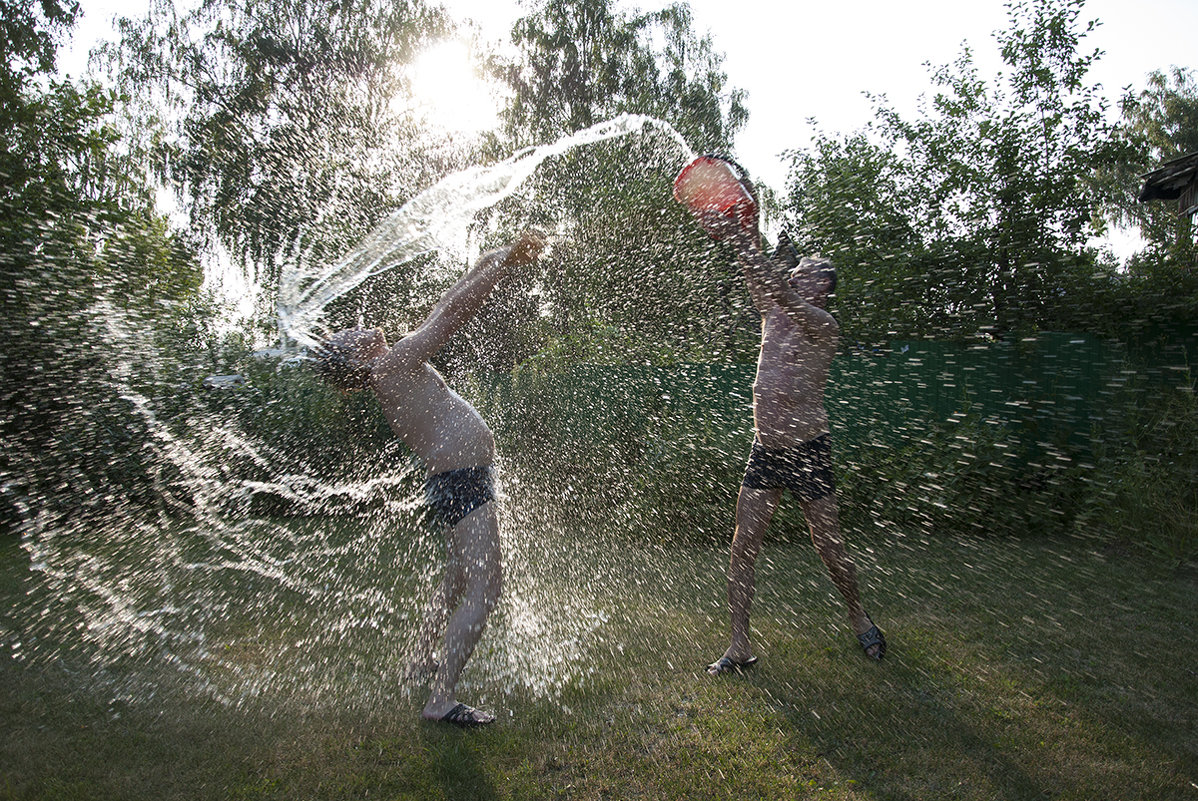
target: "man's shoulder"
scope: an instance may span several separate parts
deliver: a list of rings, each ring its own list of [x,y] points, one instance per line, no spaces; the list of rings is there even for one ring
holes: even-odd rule
[[[390,349],[375,362],[374,367],[376,371],[383,370],[390,372],[399,371],[413,372],[419,369],[425,361],[418,348],[418,343],[409,333],[393,344]]]
[[[412,349],[401,347],[401,342],[395,346],[371,365],[371,378],[373,386],[380,395],[385,394],[394,396],[407,394],[418,391],[423,384],[433,380],[429,373],[434,372],[428,363],[416,355]]]

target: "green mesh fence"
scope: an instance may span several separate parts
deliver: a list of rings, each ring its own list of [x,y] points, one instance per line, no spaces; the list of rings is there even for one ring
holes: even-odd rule
[[[895,445],[917,434],[929,424],[969,416],[1007,425],[1021,442],[1033,448],[1048,443],[1078,449],[1087,449],[1094,431],[1102,429],[1113,399],[1127,379],[1123,348],[1100,340],[1064,334],[1043,334],[1023,342],[970,345],[936,342],[896,342],[885,352],[872,353],[856,352],[840,356],[834,364],[827,399],[834,429],[843,434],[845,442]]]
[[[895,342],[887,350],[842,352],[833,363],[826,400],[834,436],[842,443],[894,446],[919,434],[927,425],[968,415],[1006,424],[1027,444],[1052,443],[1083,449],[1108,426],[1115,400],[1132,375],[1141,376],[1145,370],[1129,368],[1122,347],[1092,338],[1062,334],[1042,334],[1025,342],[976,345],[934,342]],[[752,436],[751,393],[755,365],[684,364],[666,367],[580,365],[565,373],[492,374],[481,379],[476,390],[502,437],[542,439],[546,448],[624,441],[628,447],[653,450],[653,443],[694,436],[739,441]],[[1180,376],[1185,365],[1183,352],[1172,372]]]
[[[1008,471],[1008,480],[1022,484],[1021,471],[1045,471],[1086,462],[1095,442],[1114,436],[1132,383],[1142,392],[1169,391],[1187,376],[1187,349],[1164,354],[1153,368],[1129,368],[1125,352],[1117,345],[1084,336],[1045,334],[1021,342],[972,345],[935,342],[897,342],[879,352],[846,348],[834,361],[826,396],[838,474],[857,505],[878,495],[868,486],[888,458],[921,458],[921,450],[951,448],[954,426],[971,425],[962,449],[961,474],[978,469],[972,458]],[[578,520],[592,515],[597,523],[619,513],[644,526],[692,527],[717,533],[726,528],[752,438],[752,387],[755,365],[682,364],[668,367],[580,365],[564,373],[517,372],[480,377],[469,393],[493,427],[510,469],[544,488]],[[990,450],[978,457],[979,444]]]

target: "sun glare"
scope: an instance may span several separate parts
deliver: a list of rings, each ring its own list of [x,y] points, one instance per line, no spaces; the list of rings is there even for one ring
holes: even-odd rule
[[[420,54],[413,65],[411,75],[413,99],[416,109],[426,117],[430,123],[461,133],[474,134],[495,128],[498,123],[498,102],[497,87],[491,82],[481,77],[469,46],[460,40],[445,40],[432,45]]]

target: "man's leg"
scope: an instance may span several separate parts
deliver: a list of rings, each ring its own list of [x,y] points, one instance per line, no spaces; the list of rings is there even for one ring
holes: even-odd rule
[[[423,712],[424,717],[431,720],[440,720],[457,705],[455,692],[458,680],[484,629],[487,617],[499,600],[502,587],[502,573],[498,522],[494,503],[487,503],[472,512],[455,526],[450,535],[451,550],[460,567],[464,585],[460,602],[450,617],[446,628],[444,650],[432,686],[429,700]]]
[[[434,649],[444,635],[447,621],[452,610],[456,608],[461,598],[466,583],[460,564],[454,553],[450,532],[446,533],[450,556],[444,577],[432,595],[426,607],[407,675],[408,679],[423,679],[436,671],[437,662],[434,656]]]
[[[871,628],[872,623],[864,611],[859,595],[858,582],[854,563],[845,548],[838,525],[838,509],[835,494],[830,494],[823,497],[801,503],[810,531],[813,543],[828,571],[834,584],[846,602],[850,624],[856,634],[861,635]],[[867,654],[873,658],[880,646],[873,646]]]
[[[760,551],[766,530],[781,498],[782,489],[755,489],[741,486],[736,508],[736,526],[731,551],[727,581],[727,591],[731,622],[730,645],[724,656],[736,663],[743,663],[752,656],[749,619],[755,588],[755,564]]]

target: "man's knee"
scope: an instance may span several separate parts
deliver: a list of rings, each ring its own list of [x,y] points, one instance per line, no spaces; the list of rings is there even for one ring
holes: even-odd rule
[[[761,548],[764,540],[765,526],[760,524],[752,525],[742,525],[738,524],[735,530],[732,543],[733,556],[738,555],[749,558],[754,558]]]
[[[483,612],[489,614],[496,606],[501,596],[503,585],[502,573],[499,569],[479,571],[471,575],[468,584],[463,600],[464,603],[474,606]]]
[[[735,522],[735,533],[736,537],[747,536],[753,536],[767,529],[770,518],[755,510],[738,510]]]
[[[445,591],[449,596],[454,597],[460,595],[465,586],[465,578],[459,558],[452,558],[448,564],[443,581]]]
[[[493,606],[502,592],[503,580],[500,554],[497,542],[494,546],[483,547],[476,550],[472,557],[465,560],[465,567],[463,577],[465,592],[475,600]]]
[[[502,591],[503,585],[503,576],[498,552],[493,555],[489,555],[481,566],[475,578],[476,584],[482,587],[487,596],[497,598]]]

